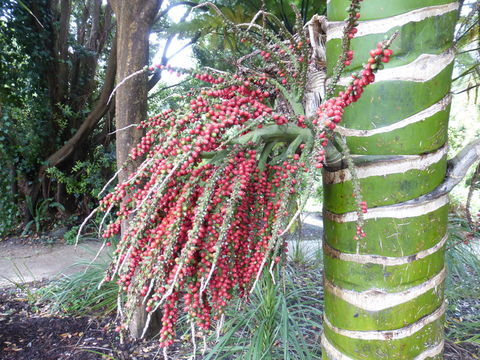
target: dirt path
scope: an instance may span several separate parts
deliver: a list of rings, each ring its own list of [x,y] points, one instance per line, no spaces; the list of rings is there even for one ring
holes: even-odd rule
[[[81,261],[88,261],[94,258],[95,255],[101,246],[100,242],[89,241],[76,246],[59,244],[55,245],[35,244],[19,244],[9,241],[7,242],[0,242],[0,287],[46,279],[50,279],[61,274],[70,274],[82,269],[82,265],[74,265]]]
[[[55,244],[51,245],[43,244],[24,244],[20,242],[10,241],[0,242],[0,287],[10,286],[16,283],[25,283],[47,279],[51,279],[60,274],[71,274],[82,269],[85,265],[77,265],[82,261],[89,261],[94,258],[101,246],[101,242],[91,241],[85,242],[76,247],[71,245]],[[323,226],[321,217],[317,214],[313,213],[302,214],[301,239],[301,248],[307,255],[312,255],[316,249],[320,246],[321,242]],[[295,234],[289,236],[288,242],[290,251],[293,252],[298,243],[298,236]]]

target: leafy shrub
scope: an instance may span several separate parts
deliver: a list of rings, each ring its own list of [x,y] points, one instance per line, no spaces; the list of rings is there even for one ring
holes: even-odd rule
[[[55,208],[63,211],[65,210],[62,204],[55,202],[52,198],[44,199],[39,201],[34,205],[30,197],[26,199],[27,206],[32,218],[25,226],[22,234],[26,234],[30,232],[34,225],[34,231],[37,233],[41,232],[44,228],[44,227],[51,219],[49,212],[49,210]]]
[[[0,166],[0,237],[8,234],[14,226],[16,222],[18,215],[17,207],[16,206],[14,196],[11,189],[11,175],[9,171],[5,168]],[[0,154],[1,157],[1,151]]]
[[[47,171],[50,177],[61,183],[65,184],[67,193],[79,197],[85,194],[88,194],[95,199],[105,183],[105,179],[110,173],[114,171],[116,166],[115,161],[115,153],[113,145],[106,148],[102,146],[97,146],[93,152],[92,159],[84,161],[78,161],[72,168],[72,172],[70,175],[63,172],[59,169],[55,167],[51,167]]]

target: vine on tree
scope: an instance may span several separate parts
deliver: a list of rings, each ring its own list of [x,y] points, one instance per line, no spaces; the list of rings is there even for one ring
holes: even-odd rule
[[[335,127],[342,119],[344,109],[360,98],[364,88],[375,80],[375,72],[393,53],[388,48],[392,39],[378,44],[361,72],[352,76],[352,83],[343,91],[325,101],[311,119],[305,116],[303,98],[312,52],[297,9],[297,34],[292,35],[280,26],[279,35],[254,23],[236,25],[225,19],[226,26],[258,49],[249,68],[241,67],[237,74],[224,74],[211,70],[202,72],[188,71],[168,66],[151,66],[145,71],[153,71],[156,67],[173,72],[187,73],[206,84],[202,89],[184,95],[184,104],[175,109],[169,109],[141,123],[147,133],[129,155],[132,160],[143,159],[142,163],[126,182],[117,185],[114,191],[103,198],[99,209],[107,214],[115,210],[116,220],[108,225],[103,234],[105,239],[120,233],[123,222],[128,221],[115,252],[115,257],[105,281],[118,281],[128,300],[119,307],[124,325],[129,323],[139,302],[150,315],[160,309],[162,313],[161,346],[166,348],[174,342],[176,323],[180,314],[186,314],[193,327],[208,329],[220,318],[229,299],[247,296],[266,267],[273,268],[282,258],[287,246],[283,237],[299,211],[296,207],[298,197],[306,198],[325,164],[326,146],[334,136]],[[359,0],[353,0],[347,21],[346,36],[349,40],[354,36],[359,14]],[[362,214],[368,210],[361,198],[357,180],[355,180],[359,219],[356,238],[364,237]],[[353,55],[348,42],[340,59],[333,87]],[[353,161],[347,162],[354,175]],[[273,15],[264,13],[280,23]]]

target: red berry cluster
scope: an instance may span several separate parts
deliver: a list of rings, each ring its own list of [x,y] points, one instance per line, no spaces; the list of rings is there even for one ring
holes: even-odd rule
[[[321,126],[327,130],[333,131],[342,120],[344,109],[352,103],[359,100],[363,92],[365,87],[375,81],[375,77],[374,73],[378,70],[381,62],[388,62],[390,57],[394,52],[386,47],[385,43],[379,43],[376,49],[372,50],[370,53],[371,56],[361,72],[358,74],[352,74],[352,80],[345,90],[339,92],[338,96],[329,99],[320,106],[317,111],[317,116],[312,122],[314,125]],[[320,132],[319,137],[323,139],[322,146],[326,147],[328,140],[326,132]],[[323,153],[320,153],[318,160],[320,163],[324,161]]]
[[[361,207],[361,209],[363,213],[367,213],[368,209],[367,207],[367,203],[365,201],[361,201],[360,205]]]
[[[365,86],[374,81],[375,66],[393,54],[382,44],[373,55],[374,62],[369,62],[346,89],[320,106],[314,119],[308,119],[302,114],[276,114],[271,105],[281,90],[273,85],[296,81],[296,73],[288,73],[285,66],[269,74],[253,76],[217,76],[210,73],[197,73],[192,76],[208,85],[194,96],[185,96],[187,102],[175,110],[169,109],[141,123],[147,133],[129,155],[134,160],[145,159],[126,182],[120,184],[100,202],[103,210],[115,209],[116,220],[107,226],[103,236],[107,238],[119,234],[122,222],[128,218],[129,227],[124,230],[115,253],[115,258],[105,280],[116,280],[127,294],[141,299],[148,314],[162,309],[161,346],[171,346],[175,337],[175,326],[181,312],[199,327],[206,329],[221,316],[228,301],[233,297],[246,295],[267,263],[276,264],[280,259],[280,250],[284,245],[281,235],[290,217],[289,209],[295,199],[295,194],[303,190],[310,171],[323,167],[329,137],[342,118],[346,107],[359,99]],[[290,138],[289,128],[312,137],[310,144],[304,137]],[[290,48],[278,47],[281,51],[305,51],[304,42]],[[265,61],[278,56],[265,50],[261,54]],[[138,301],[126,301],[126,310],[132,311]],[[180,73],[179,69],[159,65],[154,67]],[[367,212],[366,202],[360,202],[361,211]],[[360,226],[356,235],[365,237]],[[354,52],[345,54],[350,62]]]
[[[363,229],[360,225],[357,226],[356,235],[354,237],[355,240],[360,240],[358,239],[362,238],[366,237],[366,234]]]
[[[347,66],[351,65],[351,60],[352,62],[354,54],[353,50],[349,50],[348,52],[347,50],[346,56],[346,60],[344,62],[345,66]]]
[[[131,159],[145,158],[139,169],[101,201],[103,209],[118,207],[117,220],[108,226],[103,236],[107,238],[119,233],[122,220],[130,218],[130,226],[120,241],[116,254],[116,266],[108,278],[118,275],[118,281],[125,292],[137,294],[146,299],[145,310],[150,313],[160,307],[163,312],[162,328],[160,334],[162,346],[168,346],[173,342],[178,311],[184,311],[199,327],[207,328],[223,311],[226,304],[234,295],[241,296],[247,293],[277,241],[279,232],[274,225],[289,215],[283,204],[288,203],[297,183],[297,170],[306,163],[298,164],[303,146],[298,148],[298,153],[277,165],[267,164],[263,170],[259,170],[257,151],[253,143],[231,146],[223,145],[232,130],[241,135],[248,132],[247,125],[253,122],[254,129],[266,122],[279,125],[291,123],[288,117],[275,114],[267,104],[271,93],[261,88],[265,82],[264,78],[254,79],[232,78],[238,85],[227,85],[223,79],[206,73],[195,75],[198,79],[218,86],[203,91],[197,96],[191,98],[186,107],[177,111],[167,110],[141,124],[148,130],[140,142],[131,152]],[[223,161],[209,161],[208,154],[215,151],[228,153]],[[296,120],[301,124],[305,119],[301,117]]]
[[[348,15],[349,15],[347,19],[345,19],[346,23],[346,27],[344,33],[345,37],[350,40],[354,38],[358,31],[357,27],[358,25],[358,20],[361,16],[360,12],[360,3],[364,0],[352,0],[349,7],[347,9]],[[349,61],[348,59],[350,54],[346,53],[348,62],[353,58],[353,52],[351,55]],[[350,64],[345,64],[348,65]]]
[[[358,31],[358,29],[356,27],[357,23],[358,25],[357,21],[360,17],[361,16],[360,13],[356,12],[353,17],[353,22],[352,20],[353,26],[347,33],[347,35],[349,39],[353,39],[357,33]],[[362,1],[363,0],[359,0],[358,2]]]
[[[268,61],[268,59],[269,59],[271,55],[270,52],[262,50],[261,52],[261,56],[262,56],[264,60]]]

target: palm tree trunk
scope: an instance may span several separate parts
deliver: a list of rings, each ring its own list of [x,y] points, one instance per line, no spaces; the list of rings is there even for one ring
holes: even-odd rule
[[[356,205],[350,173],[345,169],[324,171],[325,267],[325,318],[322,342],[324,359],[377,359],[414,360],[443,358],[444,288],[445,271],[444,248],[447,234],[448,194],[431,192],[445,181],[447,166],[447,132],[451,97],[449,93],[454,56],[452,41],[458,14],[458,3],[444,0],[370,0],[362,3],[361,22],[352,44],[355,57],[349,69],[358,70],[367,59],[369,50],[396,30],[400,32],[392,47],[394,58],[377,74],[375,83],[366,88],[361,100],[348,108],[340,132],[344,135],[356,162],[362,194],[369,207],[364,226],[366,237],[356,241]],[[330,0],[328,4],[327,58],[329,75],[339,54],[345,9],[350,3],[346,0]]]

